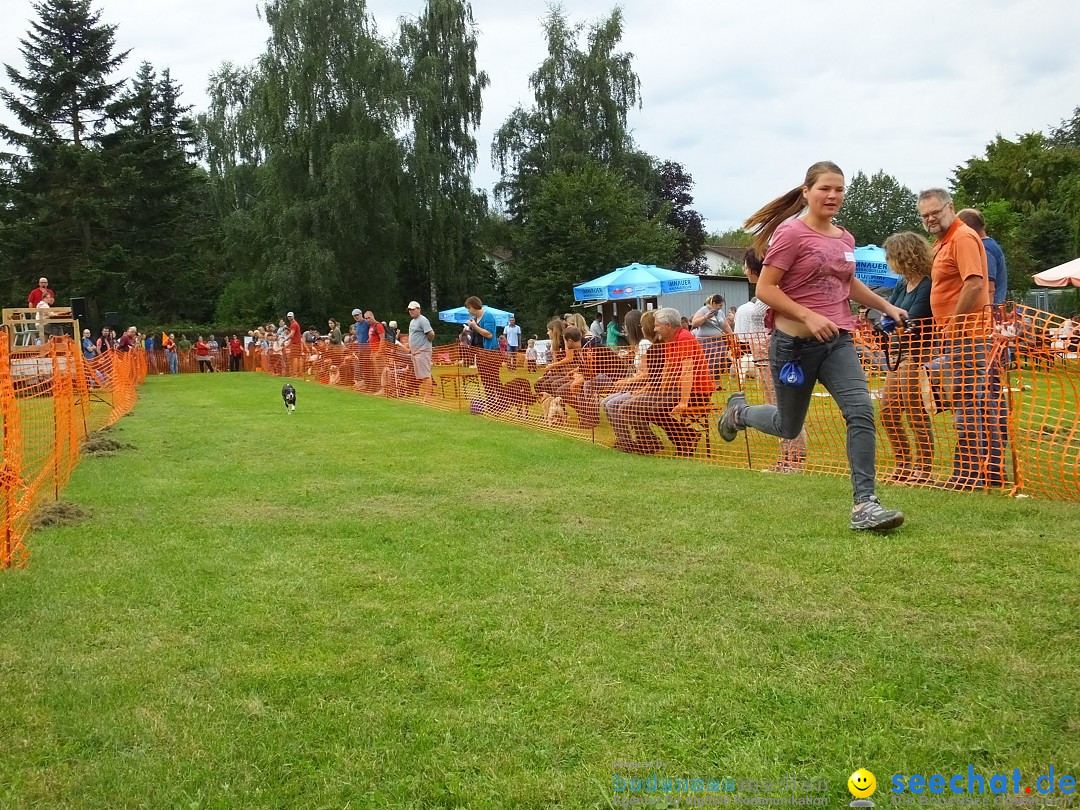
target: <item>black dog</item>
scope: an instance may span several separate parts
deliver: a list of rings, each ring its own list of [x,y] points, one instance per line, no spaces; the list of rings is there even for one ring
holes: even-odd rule
[[[283,387],[281,392],[287,412],[290,414],[295,410],[296,400],[296,392],[294,388],[291,384],[286,383]]]

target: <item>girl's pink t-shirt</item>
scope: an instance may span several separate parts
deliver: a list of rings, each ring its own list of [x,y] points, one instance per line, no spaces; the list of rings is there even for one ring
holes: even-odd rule
[[[810,228],[803,220],[796,218],[783,223],[776,229],[763,263],[785,271],[778,286],[791,300],[831,320],[841,330],[854,331],[856,327],[849,303],[851,282],[855,273],[854,237],[842,227],[838,237],[825,236]]]

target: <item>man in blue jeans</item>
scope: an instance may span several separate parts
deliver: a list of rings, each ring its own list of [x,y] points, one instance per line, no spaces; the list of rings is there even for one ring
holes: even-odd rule
[[[1008,434],[1008,401],[1002,387],[1003,367],[1008,361],[1008,348],[1003,346],[996,346],[988,359],[986,394],[986,462],[985,477],[987,485],[1000,487],[1006,484],[1005,473],[1004,448]],[[999,244],[987,234],[983,215],[977,209],[967,208],[958,212],[956,216],[975,231],[985,249],[988,269],[989,296],[996,316],[1000,316],[1008,291],[1008,280],[1005,256]]]
[[[85,328],[82,333],[81,347],[88,372],[88,385],[91,387],[104,387],[106,382],[102,374],[93,367],[92,362],[99,353],[99,351],[91,336],[91,331]]]
[[[932,272],[931,305],[934,316],[944,327],[943,352],[947,359],[947,377],[951,383],[954,420],[957,437],[951,475],[943,484],[946,489],[965,490],[984,488],[987,483],[988,456],[994,454],[988,446],[987,415],[988,380],[987,365],[987,344],[989,336],[989,286],[986,250],[978,235],[956,215],[951,197],[945,189],[935,188],[922,191],[918,200],[918,210],[926,229],[937,238]]]
[[[509,370],[516,370],[517,366],[517,360],[516,356],[521,349],[521,341],[522,331],[514,316],[510,316],[508,324],[503,330],[503,334],[506,338],[508,355],[507,362]]]
[[[178,362],[177,347],[174,333],[170,333],[164,345],[165,354],[167,362],[168,370],[169,374],[178,374]]]

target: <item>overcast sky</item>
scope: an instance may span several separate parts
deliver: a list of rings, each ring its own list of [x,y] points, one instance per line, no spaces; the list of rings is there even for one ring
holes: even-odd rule
[[[713,231],[735,225],[761,204],[801,183],[807,166],[820,159],[834,160],[851,175],[883,169],[913,190],[947,183],[956,166],[979,154],[998,132],[1007,138],[1056,125],[1080,105],[1080,4],[1072,0],[945,2],[870,0],[792,0],[727,3],[714,0],[626,0],[623,50],[631,52],[642,84],[643,107],[630,118],[639,147],[659,158],[679,161],[694,178],[695,205]],[[207,75],[225,60],[246,64],[261,53],[269,30],[257,17],[255,0],[96,0],[105,22],[117,24],[117,49],[131,49],[126,73],[132,76],[141,60],[169,69],[184,88],[186,102],[205,108]],[[541,0],[476,0],[472,7],[480,31],[478,61],[492,81],[485,95],[476,185],[489,190],[498,178],[488,156],[492,135],[516,105],[531,102],[528,77],[545,56],[540,22],[549,5]],[[0,62],[22,68],[19,44],[33,15],[31,0],[0,0]],[[419,12],[423,0],[376,0],[368,5],[381,35],[392,36],[400,16]],[[615,4],[601,0],[574,0],[564,5],[572,22],[589,22],[608,14]]]

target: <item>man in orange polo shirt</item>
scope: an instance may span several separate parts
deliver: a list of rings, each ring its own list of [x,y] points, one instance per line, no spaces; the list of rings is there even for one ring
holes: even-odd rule
[[[986,308],[990,305],[987,257],[985,249],[977,233],[957,218],[951,197],[945,189],[933,188],[919,193],[918,210],[927,230],[937,238],[931,280],[931,306],[935,319],[943,326],[945,341],[943,351],[947,358],[957,439],[951,475],[943,485],[949,489],[966,490],[985,487],[987,480],[986,464],[989,451],[986,418],[987,388],[986,345],[989,321]]]

